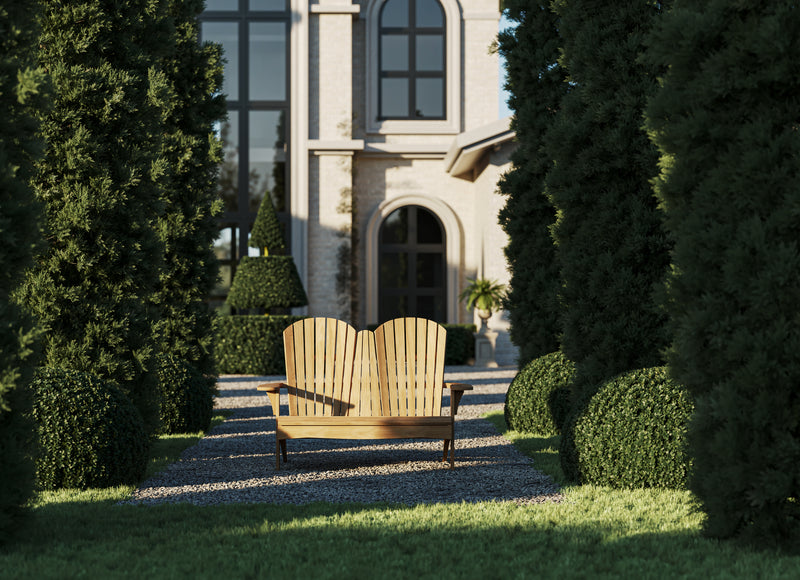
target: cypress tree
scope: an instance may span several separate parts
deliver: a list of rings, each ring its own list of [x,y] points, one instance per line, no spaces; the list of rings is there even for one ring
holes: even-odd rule
[[[648,107],[649,126],[662,154],[657,194],[666,210],[666,224],[676,241],[666,295],[673,339],[668,358],[672,374],[695,395],[697,408],[690,427],[689,446],[695,463],[689,485],[705,506],[705,532],[718,538],[740,534],[772,545],[782,541],[796,548],[800,542],[800,314],[800,84],[797,56],[800,52],[800,6],[795,2],[680,1],[654,34],[647,60],[669,68],[661,88]]]
[[[518,345],[520,368],[534,359],[558,349],[559,319],[558,294],[561,279],[549,227],[555,222],[555,212],[545,193],[544,179],[552,163],[552,155],[545,146],[544,136],[551,125],[567,87],[564,71],[557,63],[560,45],[557,27],[557,16],[549,9],[549,3],[529,0],[511,0],[505,4],[508,17],[517,27],[499,34],[499,51],[506,58],[508,78],[506,86],[510,93],[509,104],[515,112],[511,122],[519,145],[512,155],[512,169],[500,179],[499,188],[508,199],[499,216],[500,222],[510,239],[505,250],[511,276],[507,305],[511,320],[511,338]]]
[[[204,8],[203,0],[169,0],[169,17],[174,24],[174,45],[164,61],[163,68],[172,90],[169,106],[163,121],[164,141],[162,152],[170,167],[169,179],[165,180],[161,191],[164,213],[159,220],[158,229],[165,253],[165,264],[154,299],[161,309],[161,318],[155,326],[160,340],[160,350],[184,360],[205,374],[215,375],[212,342],[212,313],[204,300],[212,291],[218,275],[218,263],[213,251],[213,244],[219,232],[214,217],[222,208],[217,193],[217,172],[221,157],[221,143],[212,131],[212,125],[225,116],[224,97],[217,94],[223,78],[220,48],[210,43],[198,44],[198,16]]]
[[[25,503],[32,493],[34,484],[34,466],[32,460],[35,438],[34,424],[27,418],[31,407],[30,387],[35,341],[37,332],[29,315],[13,302],[11,296],[24,272],[31,263],[35,247],[41,240],[39,225],[40,209],[28,184],[39,149],[39,142],[35,137],[36,130],[35,109],[45,105],[41,90],[44,80],[42,71],[33,68],[33,49],[36,37],[34,21],[39,7],[37,2],[17,2],[13,0],[0,0],[0,109],[3,113],[0,117],[0,474],[0,544],[9,537]]]
[[[665,317],[652,298],[655,286],[664,280],[669,259],[669,244],[663,228],[663,219],[650,184],[657,171],[658,154],[643,128],[643,113],[647,97],[656,90],[658,69],[638,62],[645,37],[663,7],[649,0],[628,0],[603,4],[585,0],[560,0],[556,5],[563,44],[562,66],[566,68],[572,87],[546,140],[556,162],[545,180],[558,217],[552,230],[564,284],[561,291],[563,314],[562,351],[576,365],[572,420],[563,430],[561,457],[566,474],[579,479],[571,428],[601,381],[625,371],[662,364],[661,350],[666,346]]]
[[[155,0],[88,0],[77,3],[47,2],[43,10],[38,58],[53,80],[54,108],[42,119],[42,133],[48,145],[33,182],[37,196],[45,205],[48,247],[28,275],[21,292],[23,299],[47,329],[43,343],[46,365],[87,372],[117,383],[136,405],[151,433],[157,428],[158,406],[152,325],[157,315],[151,301],[164,255],[153,225],[160,209],[157,180],[164,174],[164,164],[158,153],[165,79],[152,65],[165,34],[158,29],[160,4]]]

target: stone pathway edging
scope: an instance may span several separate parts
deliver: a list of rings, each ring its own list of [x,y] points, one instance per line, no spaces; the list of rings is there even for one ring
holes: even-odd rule
[[[150,505],[181,502],[199,505],[230,503],[277,503],[304,504],[319,501],[369,503],[383,502],[404,504],[512,501],[521,504],[561,501],[560,489],[551,479],[534,468],[529,458],[518,451],[482,415],[491,410],[503,408],[506,390],[517,370],[512,368],[481,369],[470,367],[446,367],[446,381],[471,383],[476,388],[463,397],[456,420],[456,469],[441,461],[441,441],[409,440],[365,441],[289,440],[289,461],[276,471],[274,465],[274,421],[265,395],[256,391],[256,385],[284,377],[222,376],[215,407],[232,411],[232,416],[213,429],[197,444],[186,450],[178,461],[140,486],[127,503]]]

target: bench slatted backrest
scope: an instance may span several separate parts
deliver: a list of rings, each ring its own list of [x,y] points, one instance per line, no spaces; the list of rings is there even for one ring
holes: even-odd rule
[[[381,388],[378,371],[375,338],[370,330],[358,332],[356,340],[356,353],[353,373],[352,390],[349,397],[350,405],[347,414],[353,416],[382,416],[382,398],[388,401],[385,388]]]
[[[351,414],[350,390],[353,377],[356,348],[356,330],[345,322],[330,318],[307,318],[291,325],[284,330],[285,361],[289,391],[289,413],[293,416],[338,416]]]
[[[441,412],[441,404],[444,379],[444,370],[446,331],[441,325],[425,319],[417,318],[399,318],[383,324],[374,332],[377,352],[378,370],[382,381],[389,386],[387,390],[388,404],[383,406],[383,415],[400,416],[439,416]]]

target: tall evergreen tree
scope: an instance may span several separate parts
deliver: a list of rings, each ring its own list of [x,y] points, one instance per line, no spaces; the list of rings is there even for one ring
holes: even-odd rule
[[[682,0],[657,30],[647,55],[650,61],[669,68],[661,88],[648,108],[649,125],[662,153],[657,193],[667,213],[667,226],[676,240],[667,293],[673,340],[668,356],[672,374],[696,396],[697,408],[690,429],[690,452],[695,461],[690,486],[705,506],[707,533],[721,538],[741,533],[764,542],[800,545],[800,348],[800,81],[797,56],[800,52],[800,6],[795,2],[739,2]]]
[[[45,205],[48,247],[28,275],[22,291],[23,299],[47,329],[43,345],[46,365],[90,372],[119,384],[141,412],[151,433],[157,426],[158,408],[152,328],[156,315],[150,299],[159,278],[163,252],[153,226],[160,208],[157,180],[164,172],[164,161],[158,156],[162,100],[166,87],[165,79],[151,66],[165,34],[153,27],[159,25],[159,0],[87,0],[79,3],[47,2],[43,12],[38,58],[53,80],[54,109],[42,119],[42,133],[48,145],[33,182],[38,197]]]
[[[508,305],[511,321],[511,336],[519,348],[519,366],[558,349],[559,319],[558,294],[560,283],[560,275],[553,243],[549,229],[555,220],[555,212],[545,192],[544,178],[552,165],[552,156],[545,146],[544,136],[551,125],[567,87],[564,71],[557,63],[560,45],[556,15],[550,10],[549,2],[526,0],[511,0],[505,4],[508,18],[518,26],[499,34],[499,51],[505,57],[508,76],[506,87],[510,93],[509,104],[515,112],[512,123],[519,144],[512,156],[513,168],[499,182],[500,191],[507,196],[506,205],[500,213],[500,222],[510,239],[505,251],[511,275]]]
[[[564,284],[562,289],[564,332],[562,342],[564,354],[576,364],[576,382],[588,388],[625,370],[657,365],[661,360],[660,350],[666,345],[665,318],[657,309],[651,293],[666,275],[669,247],[650,182],[656,174],[658,154],[643,129],[643,113],[647,97],[655,92],[657,70],[637,62],[645,36],[660,11],[652,0],[631,0],[600,4],[583,0],[561,0],[556,3],[563,40],[563,64],[573,86],[547,139],[556,161],[547,178],[550,197],[559,215],[553,230]]]
[[[647,97],[656,91],[658,69],[638,62],[646,35],[664,7],[650,0],[630,0],[602,3],[580,0],[559,0],[555,5],[560,18],[559,27],[563,42],[562,66],[566,68],[572,88],[564,100],[555,125],[548,134],[547,143],[556,160],[545,182],[558,216],[553,232],[564,285],[561,292],[563,315],[562,351],[576,366],[573,420],[578,416],[600,382],[627,370],[659,365],[666,342],[665,315],[657,307],[652,292],[664,280],[669,260],[669,244],[663,228],[663,217],[652,191],[651,181],[657,173],[658,154],[643,128],[643,113]],[[579,479],[570,425],[565,426],[561,456],[566,474]]]
[[[225,116],[224,97],[217,94],[223,78],[220,48],[216,45],[198,43],[198,16],[204,8],[204,0],[169,0],[169,17],[174,23],[175,44],[162,65],[172,89],[169,107],[165,109],[163,154],[170,164],[170,174],[162,189],[164,212],[159,221],[158,231],[165,248],[165,266],[154,300],[161,308],[162,313],[156,329],[162,351],[177,356],[207,375],[215,375],[215,367],[212,354],[212,314],[204,300],[211,292],[218,276],[218,263],[213,251],[213,243],[219,232],[214,217],[222,207],[217,194],[217,172],[221,157],[221,143],[212,132],[212,125]]]
[[[27,417],[31,404],[29,384],[32,378],[33,348],[36,336],[33,321],[11,298],[26,268],[32,263],[33,250],[41,240],[39,225],[40,210],[29,184],[40,145],[35,137],[36,127],[34,108],[43,106],[41,92],[43,80],[42,71],[33,68],[36,35],[35,18],[39,7],[37,2],[17,2],[13,0],[0,0],[0,110],[4,111],[0,117],[0,474],[0,544],[10,535],[22,507],[33,491],[34,466],[32,460],[35,437],[34,426]]]

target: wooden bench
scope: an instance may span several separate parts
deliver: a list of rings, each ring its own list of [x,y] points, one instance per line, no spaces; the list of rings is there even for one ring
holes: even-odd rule
[[[267,383],[258,386],[258,390],[267,392],[276,421],[276,469],[280,469],[280,454],[287,461],[286,440],[303,438],[338,439],[444,439],[443,462],[450,451],[450,467],[454,468],[454,418],[464,391],[473,389],[472,385],[444,382],[444,366],[446,331],[442,326],[424,319],[406,318],[392,320],[371,331],[358,332],[345,322],[330,318],[308,318],[293,324],[284,331],[284,339],[287,383]],[[450,390],[450,415],[441,415],[444,388]],[[288,393],[288,416],[280,413],[280,393],[284,388]]]

